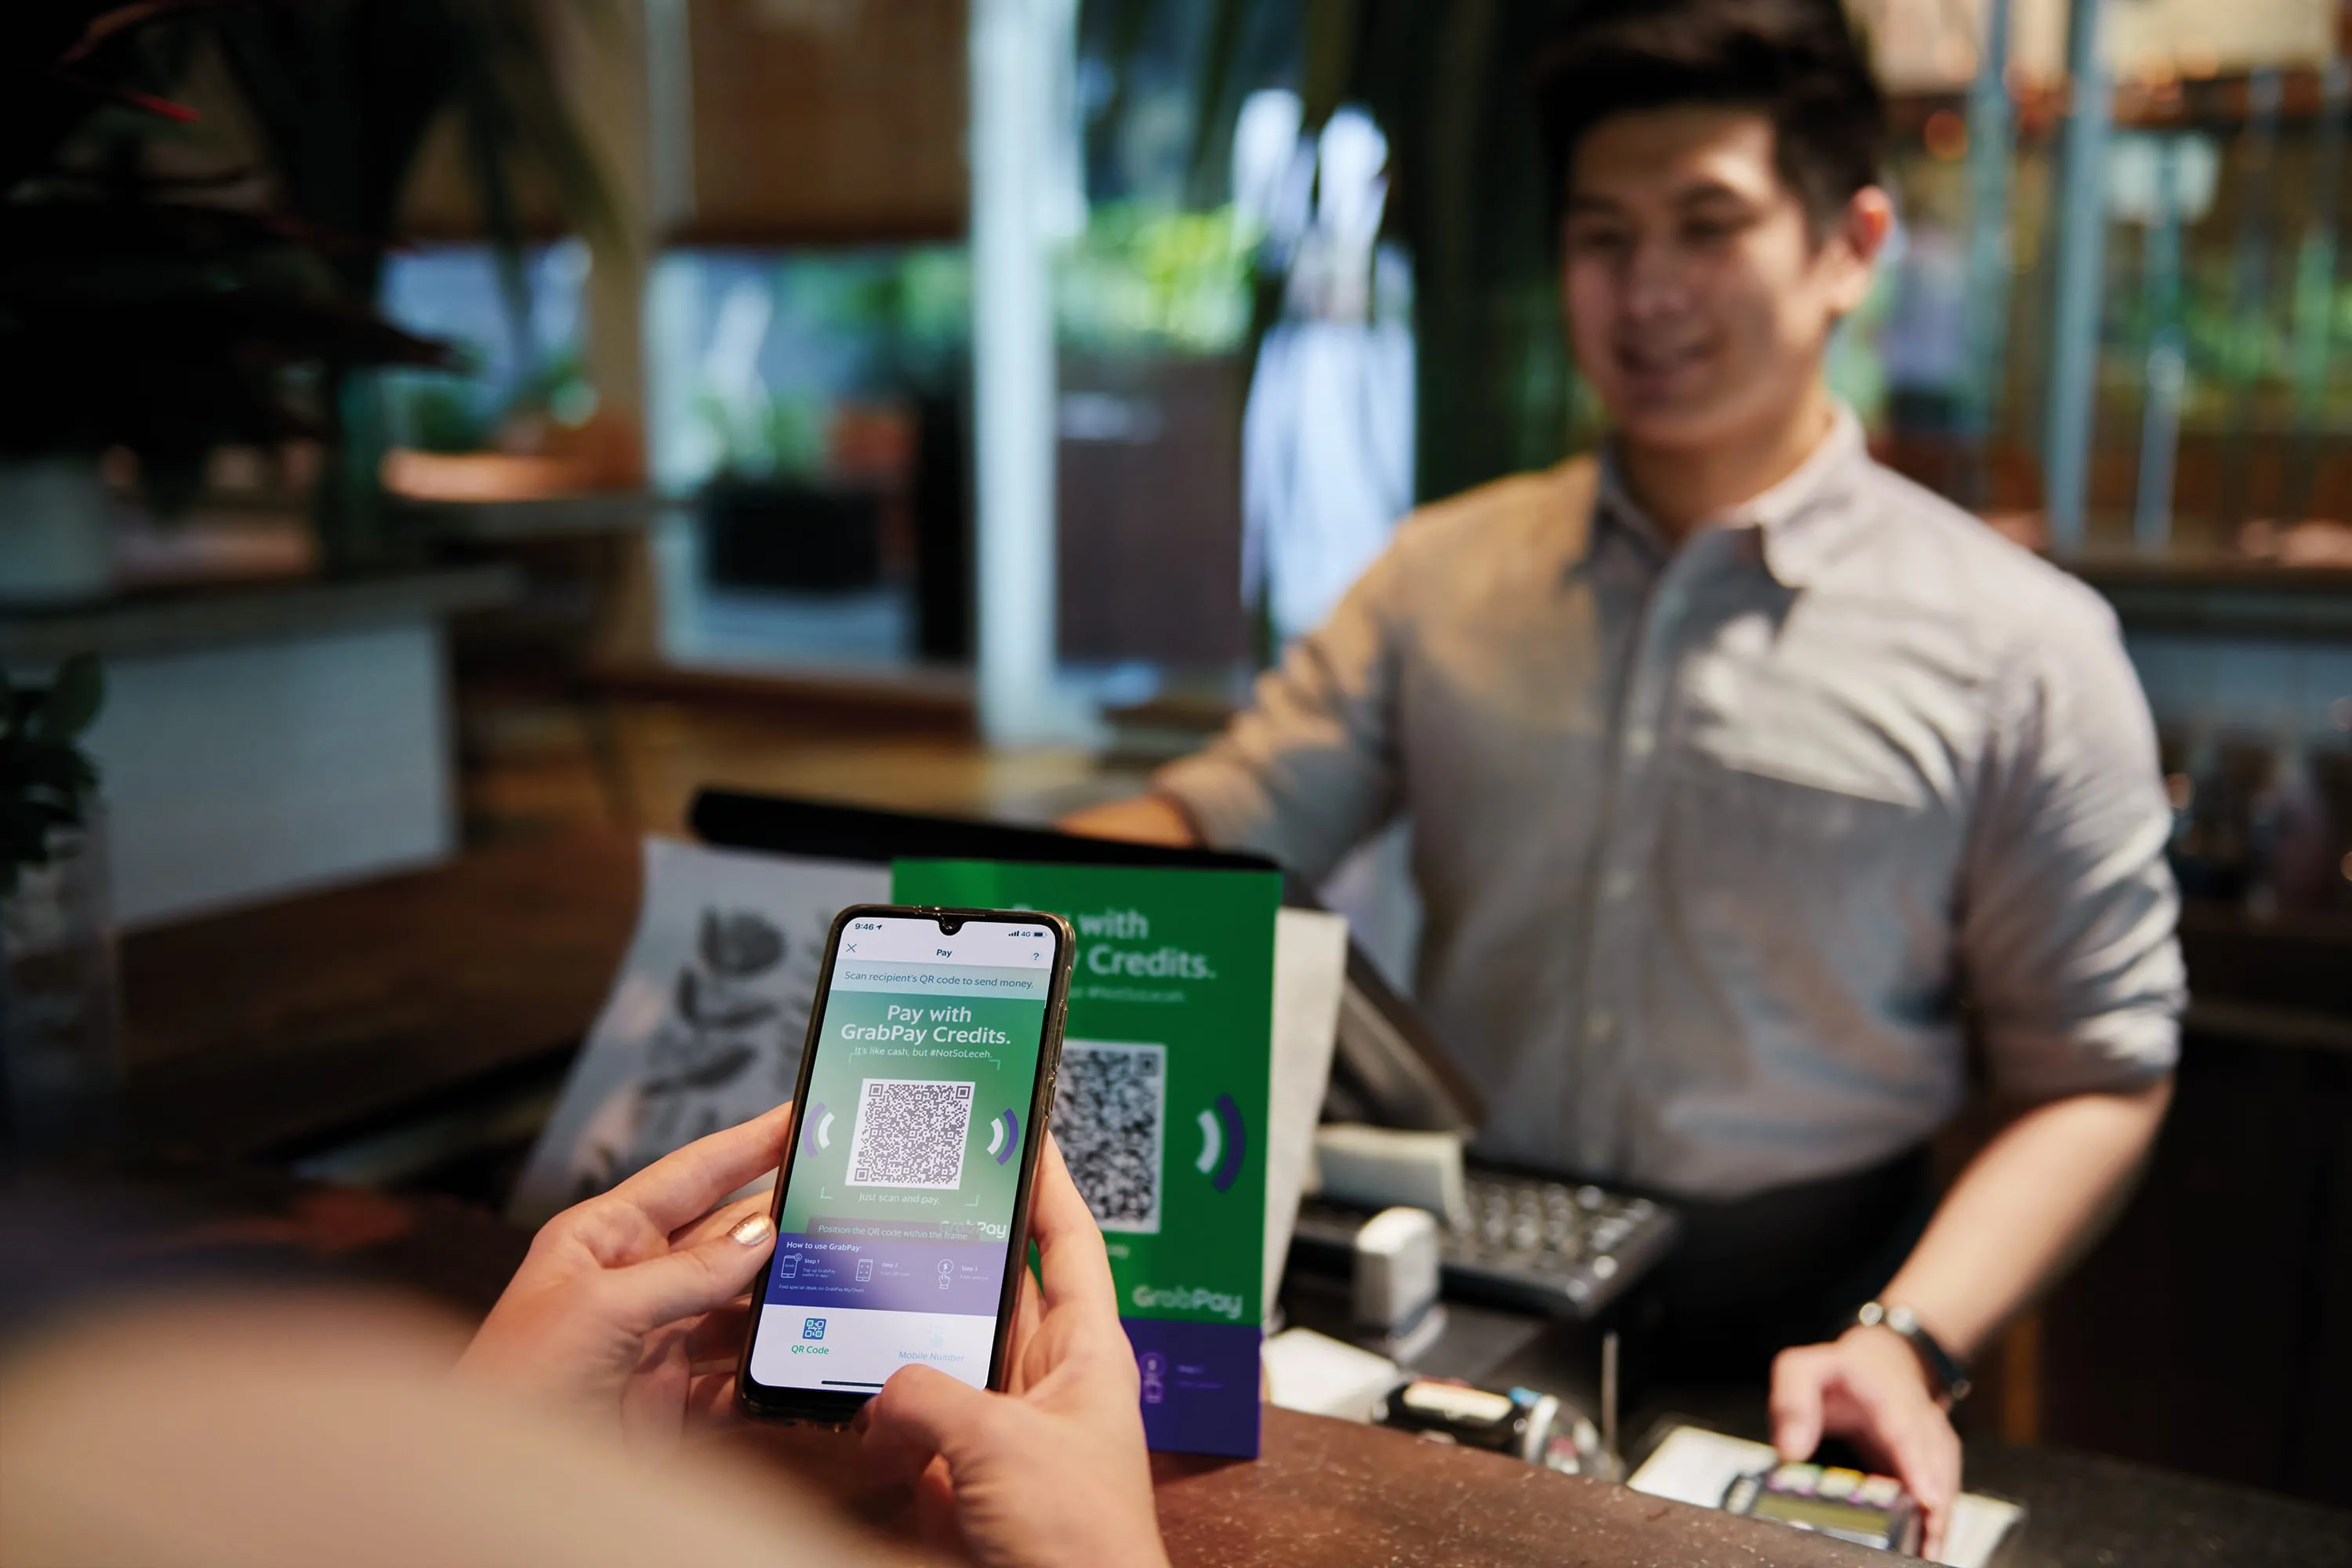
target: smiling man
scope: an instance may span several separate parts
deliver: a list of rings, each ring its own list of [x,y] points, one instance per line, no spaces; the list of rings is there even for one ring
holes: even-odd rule
[[[1073,819],[1085,831],[1264,850],[1313,878],[1395,816],[1408,817],[1425,919],[1417,988],[1433,1025],[1488,1100],[1487,1156],[1641,1184],[1686,1199],[1692,1226],[1660,1296],[1662,1371],[1769,1377],[1775,1440],[1794,1458],[1835,1434],[1907,1480],[1939,1531],[1961,1468],[1948,1411],[1971,1356],[2093,1236],[2144,1156],[2168,1103],[2182,988],[2153,727],[2110,613],[2087,589],[1870,459],[1858,422],[1827,390],[1822,356],[1838,320],[1864,300],[1892,215],[1876,171],[1881,99],[1834,0],[1595,0],[1543,76],[1541,118],[1559,177],[1562,286],[1574,356],[1609,416],[1603,454],[1491,485],[1417,513],[1324,627],[1299,644],[1214,747],[1160,773],[1151,795]],[[1938,1199],[1924,1148],[1968,1094],[1968,1037],[2012,1114]]]

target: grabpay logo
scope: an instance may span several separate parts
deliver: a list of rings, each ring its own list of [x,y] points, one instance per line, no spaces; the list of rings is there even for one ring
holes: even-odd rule
[[[1215,1292],[1196,1287],[1181,1286],[1160,1288],[1139,1284],[1131,1290],[1131,1300],[1135,1307],[1152,1310],[1207,1311],[1237,1322],[1242,1313],[1243,1299],[1239,1294]]]

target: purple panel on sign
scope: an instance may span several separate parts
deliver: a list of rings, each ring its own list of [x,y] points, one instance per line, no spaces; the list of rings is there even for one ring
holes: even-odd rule
[[[1259,1452],[1261,1330],[1257,1325],[1205,1323],[1163,1320],[1122,1319],[1142,1377],[1141,1407],[1149,1447],[1155,1451],[1255,1458]]]

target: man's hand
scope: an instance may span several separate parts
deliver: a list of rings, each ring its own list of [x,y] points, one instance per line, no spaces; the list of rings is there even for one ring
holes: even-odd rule
[[[1876,1294],[1915,1309],[1954,1355],[1969,1358],[2102,1230],[2124,1200],[2169,1104],[2169,1077],[2130,1091],[2075,1095],[2025,1108],[1962,1170],[1903,1268]],[[1927,1510],[1928,1548],[1939,1545],[1960,1483],[1959,1443],[1913,1346],[1889,1329],[1856,1327],[1833,1342],[1785,1351],[1774,1363],[1771,1402],[1775,1443],[1785,1458],[1806,1458],[1824,1435],[1851,1439],[1879,1467],[1901,1479]]]
[[[617,1426],[635,1447],[658,1450],[676,1444],[688,1406],[711,1405],[713,1383],[730,1380],[748,1320],[747,1290],[772,1249],[775,1233],[764,1194],[713,1210],[720,1200],[777,1165],[789,1124],[789,1105],[690,1144],[549,1221],[461,1360],[460,1371]]]
[[[1044,1288],[1024,1270],[1003,1394],[981,1391],[928,1366],[911,1365],[896,1373],[859,1417],[866,1453],[884,1472],[919,1478],[918,1506],[927,1534],[985,1564],[1164,1564],[1139,1405],[1139,1378],[1121,1324],[1101,1236],[1049,1135],[1041,1155],[1032,1209],[1032,1234],[1038,1246]]]
[[[1155,794],[1145,795],[1091,807],[1066,816],[1055,825],[1064,831],[1086,837],[1141,843],[1184,847],[1196,846],[1201,840],[1191,818],[1171,798]]]
[[[1775,1446],[1783,1460],[1809,1459],[1824,1436],[1853,1442],[1875,1468],[1898,1478],[1922,1507],[1925,1523],[1923,1554],[1932,1559],[1938,1553],[1959,1487],[1962,1458],[1959,1440],[1912,1346],[1891,1329],[1856,1326],[1832,1342],[1791,1348],[1775,1358],[1769,1405]]]

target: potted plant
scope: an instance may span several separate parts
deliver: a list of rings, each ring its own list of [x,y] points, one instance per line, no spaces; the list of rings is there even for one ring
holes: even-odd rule
[[[66,661],[45,687],[13,683],[0,674],[0,1146],[10,1163],[95,1152],[105,1146],[119,1071],[114,943],[108,905],[102,820],[97,804],[98,772],[80,744],[102,703],[102,682],[97,660],[86,656]]]
[[[441,349],[386,324],[338,284],[313,234],[278,215],[227,205],[211,181],[173,181],[149,174],[141,150],[147,137],[186,120],[188,112],[158,95],[178,52],[153,46],[153,31],[180,15],[208,8],[199,0],[114,6],[77,0],[20,0],[0,10],[0,600],[21,605],[100,596],[110,587],[111,496],[99,471],[101,453],[121,449],[135,458],[145,500],[157,513],[172,515],[195,498],[210,453],[227,444],[271,447],[323,427],[306,373],[330,363],[443,363]]]
[[[538,6],[530,0],[16,0],[0,8],[0,599],[54,601],[103,592],[105,496],[97,454],[121,448],[135,455],[148,504],[166,513],[195,499],[210,453],[226,444],[274,449],[298,435],[320,438],[327,461],[313,507],[321,554],[331,571],[404,564],[414,552],[388,532],[378,473],[384,445],[375,371],[387,365],[449,366],[445,350],[392,327],[375,313],[376,293],[404,195],[434,127],[453,115],[518,324],[530,319],[523,251],[528,193],[545,193],[565,220],[608,236],[619,232],[603,179],[557,84]],[[173,98],[200,57],[219,60],[236,92],[215,136],[252,160],[189,177],[159,176],[147,145],[195,116]]]
[[[235,0],[205,7],[194,24],[224,60],[252,132],[252,153],[268,170],[277,203],[303,224],[343,241],[325,255],[346,299],[372,310],[400,230],[403,206],[437,127],[455,126],[475,206],[498,263],[520,366],[540,363],[530,341],[530,295],[526,254],[533,223],[550,221],[614,245],[624,236],[608,182],[556,74],[555,42],[540,0]],[[322,553],[331,570],[400,564],[414,543],[395,531],[381,483],[389,425],[379,361],[362,355],[327,359],[320,383],[320,409],[331,434],[314,511]],[[589,22],[611,19],[606,0],[584,0],[572,7]]]

